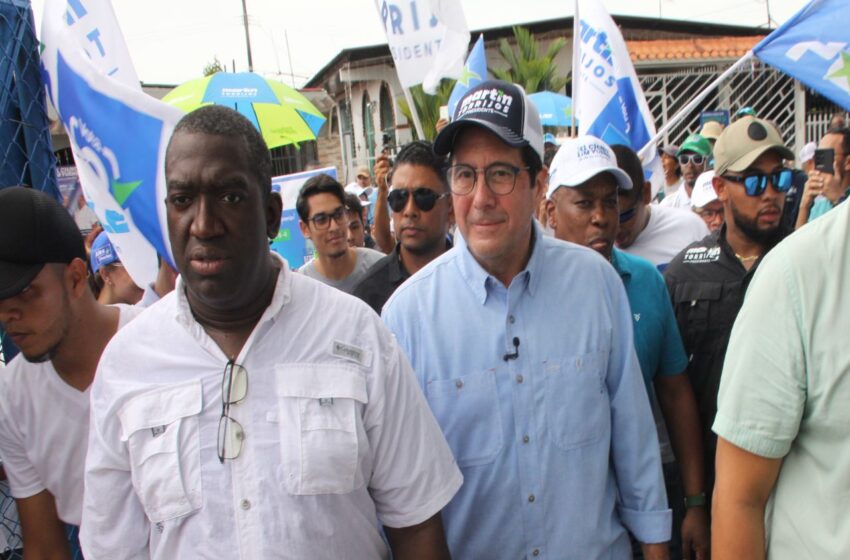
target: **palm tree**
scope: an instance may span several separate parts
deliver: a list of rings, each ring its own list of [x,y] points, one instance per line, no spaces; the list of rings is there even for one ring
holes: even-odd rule
[[[510,45],[507,39],[501,39],[499,49],[500,56],[510,65],[507,69],[488,68],[490,72],[500,80],[521,85],[527,93],[534,93],[540,91],[549,91],[563,93],[565,87],[571,80],[571,76],[560,77],[556,75],[557,69],[553,59],[566,44],[566,40],[561,37],[551,42],[545,54],[540,54],[540,48],[533,34],[526,28],[519,26],[514,26],[513,31],[518,52]]]
[[[435,95],[427,95],[419,84],[410,89],[410,93],[418,113],[426,139],[432,142],[436,135],[436,124],[439,119],[439,107],[447,104],[456,80],[443,79],[440,84]],[[411,112],[406,99],[399,99],[398,103],[403,115],[407,118],[408,122],[413,123]],[[414,137],[418,136],[414,127]]]

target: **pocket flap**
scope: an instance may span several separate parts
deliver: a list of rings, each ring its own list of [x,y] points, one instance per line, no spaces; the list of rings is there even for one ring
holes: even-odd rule
[[[181,418],[200,414],[203,408],[203,397],[201,380],[194,380],[190,382],[175,386],[165,386],[143,393],[128,400],[118,413],[122,427],[121,441],[127,441],[130,435],[138,430],[147,429],[170,424]]]
[[[674,299],[675,303],[680,303],[698,300],[704,300],[713,301],[721,299],[723,285],[720,283],[700,283],[686,282],[676,286],[674,293]]]
[[[325,398],[346,398],[353,399],[362,403],[368,403],[368,397],[365,377],[354,369],[338,365],[312,364],[280,364],[275,366],[277,394],[282,397],[294,397],[320,399]]]

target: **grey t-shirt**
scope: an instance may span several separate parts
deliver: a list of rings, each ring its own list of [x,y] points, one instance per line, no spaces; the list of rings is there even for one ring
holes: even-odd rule
[[[340,280],[332,280],[319,273],[315,266],[315,259],[303,265],[298,271],[310,277],[342,291],[351,294],[356,286],[366,275],[371,266],[386,255],[376,250],[363,247],[356,247],[357,259],[354,269],[348,276]]]

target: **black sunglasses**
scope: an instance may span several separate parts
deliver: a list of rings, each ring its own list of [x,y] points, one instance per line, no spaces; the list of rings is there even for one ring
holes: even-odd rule
[[[783,169],[767,174],[759,172],[751,172],[740,176],[730,175],[723,175],[722,178],[736,183],[743,184],[747,195],[753,197],[762,195],[766,189],[768,180],[769,179],[775,190],[780,193],[784,193],[790,190],[793,184],[793,171],[789,169]]]
[[[449,193],[444,193],[440,194],[426,187],[420,187],[411,190],[399,189],[395,189],[389,192],[388,197],[388,203],[392,211],[397,213],[403,211],[412,192],[414,203],[420,210],[426,212],[432,210],[439,200],[449,195]]]

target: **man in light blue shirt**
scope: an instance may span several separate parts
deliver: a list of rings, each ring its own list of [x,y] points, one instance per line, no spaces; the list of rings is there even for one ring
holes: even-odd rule
[[[620,279],[605,260],[590,250],[543,236],[531,218],[547,179],[542,166],[543,136],[537,112],[519,86],[489,80],[470,90],[457,106],[453,121],[436,137],[435,152],[452,154],[448,175],[459,233],[455,248],[428,264],[399,288],[385,306],[382,315],[413,363],[423,390],[465,477],[464,486],[442,512],[448,541],[454,558],[525,558],[630,559],[629,531],[641,542],[647,559],[666,559],[672,519],[667,509],[656,432],[633,344],[629,304]]]

